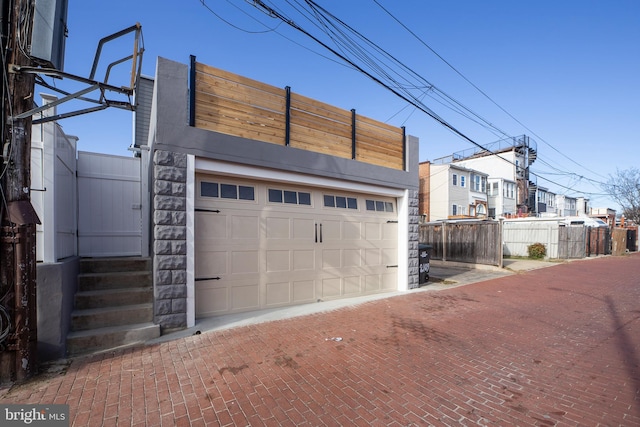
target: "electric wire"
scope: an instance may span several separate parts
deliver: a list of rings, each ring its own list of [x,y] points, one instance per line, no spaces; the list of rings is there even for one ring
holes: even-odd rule
[[[558,153],[578,166],[595,175],[607,179],[605,177],[594,171],[593,171],[578,163],[573,159],[563,153],[532,130],[513,115],[499,104],[484,91],[481,89],[471,81],[461,72],[438,53],[421,38],[387,9],[377,0],[371,0],[395,21],[417,40],[434,54],[438,58],[475,89],[493,104],[508,116],[525,129],[538,140],[544,143]]]

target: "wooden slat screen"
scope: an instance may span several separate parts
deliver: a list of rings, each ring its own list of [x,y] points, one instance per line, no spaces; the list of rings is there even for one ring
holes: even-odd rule
[[[289,135],[287,135],[287,94],[285,90],[199,63],[195,64],[195,103],[195,127],[274,144],[288,144],[292,147],[349,159],[353,157],[352,112],[294,93],[290,93],[289,122]],[[402,129],[359,115],[355,117],[355,160],[400,170],[404,169],[404,133]]]
[[[195,126],[201,128],[218,132],[271,143],[281,144],[285,137],[285,115],[286,105],[285,90],[271,86],[208,66],[196,63],[195,115],[196,119]]]

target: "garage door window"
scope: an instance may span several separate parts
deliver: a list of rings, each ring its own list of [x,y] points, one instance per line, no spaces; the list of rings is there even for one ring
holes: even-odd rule
[[[268,189],[268,196],[269,202],[276,203],[294,204],[311,206],[311,194],[307,192],[300,192],[287,190],[275,189]]]
[[[255,200],[255,189],[251,186],[247,186],[210,182],[202,181],[200,187],[200,193],[202,197],[222,198],[226,199],[247,200]]]
[[[393,212],[394,210],[393,203],[377,200],[372,200],[368,199],[366,202],[366,208],[368,211],[387,212]]]
[[[352,197],[339,196],[329,195],[324,195],[324,207],[331,207],[349,209],[357,209],[357,199]]]

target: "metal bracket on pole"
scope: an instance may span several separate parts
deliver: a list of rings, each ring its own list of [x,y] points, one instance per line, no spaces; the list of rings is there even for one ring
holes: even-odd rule
[[[104,38],[100,40],[89,78],[69,74],[55,69],[11,64],[8,68],[10,73],[37,74],[37,84],[62,94],[66,96],[44,106],[38,107],[9,118],[10,120],[23,119],[45,111],[56,106],[72,100],[78,100],[98,104],[98,106],[50,116],[33,119],[32,124],[39,124],[102,110],[110,107],[114,107],[134,111],[136,105],[130,100],[136,89],[140,75],[144,49],[141,45],[141,25],[137,23],[132,26]],[[133,54],[124,57],[108,64],[103,81],[96,81],[95,77],[103,45],[107,42],[135,31]],[[115,66],[129,60],[132,62],[131,79],[129,86],[118,87],[107,83],[112,69]],[[66,92],[44,81],[41,75],[63,79],[65,78],[89,85],[88,87],[73,93]],[[128,101],[107,100],[105,96],[106,91],[117,93],[129,97]],[[82,96],[95,90],[100,90],[100,95],[98,99],[86,98]]]

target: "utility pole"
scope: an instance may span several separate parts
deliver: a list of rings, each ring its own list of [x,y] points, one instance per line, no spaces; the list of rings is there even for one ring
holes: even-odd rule
[[[3,6],[2,15],[3,82],[2,89],[2,178],[1,211],[2,229],[0,243],[0,283],[2,291],[0,304],[11,316],[10,333],[0,349],[0,361],[5,366],[14,366],[12,372],[0,372],[0,375],[9,375],[17,381],[23,381],[36,373],[37,319],[36,290],[36,254],[35,225],[40,222],[31,204],[30,186],[31,138],[31,116],[20,119],[15,119],[19,114],[32,110],[34,105],[35,78],[33,74],[16,71],[21,66],[33,66],[33,61],[29,55],[34,9],[34,0],[6,0],[0,2]]]

